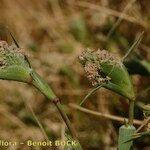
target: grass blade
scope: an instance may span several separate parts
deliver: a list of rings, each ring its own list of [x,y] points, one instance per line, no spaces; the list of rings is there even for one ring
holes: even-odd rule
[[[133,140],[128,141],[130,140],[128,139],[132,139],[131,138],[135,131],[136,130],[134,126],[130,125],[122,125],[119,129],[119,133],[118,146],[118,150],[131,150],[133,146]]]
[[[27,105],[27,106],[31,112],[33,116],[39,127],[43,135],[48,142],[49,140],[48,136],[43,126],[37,117],[31,106],[28,104]]]
[[[94,93],[100,88],[104,85],[103,84],[98,86],[97,87],[92,89],[84,98],[80,103],[80,106],[82,106],[85,101],[86,101],[88,97]]]
[[[124,61],[134,49],[138,46],[141,41],[143,37],[144,31],[140,33],[137,37],[135,41],[132,45],[128,50],[122,59],[122,61]]]

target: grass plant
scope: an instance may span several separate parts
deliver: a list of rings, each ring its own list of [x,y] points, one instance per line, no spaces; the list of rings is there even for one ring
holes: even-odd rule
[[[26,83],[35,87],[42,93],[46,96],[47,100],[48,99],[55,105],[67,126],[70,133],[72,139],[77,140],[77,136],[75,131],[71,124],[69,119],[64,111],[59,99],[55,94],[51,88],[46,82],[32,67],[27,57],[23,52],[21,48],[20,48],[18,44],[16,45],[8,45],[7,42],[3,41],[0,41],[0,79],[6,80],[10,80],[22,82]],[[82,149],[78,141],[78,150]],[[75,147],[72,149],[76,149],[76,145]]]

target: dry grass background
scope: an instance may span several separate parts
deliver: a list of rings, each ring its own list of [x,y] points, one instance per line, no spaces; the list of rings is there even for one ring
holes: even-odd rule
[[[145,31],[144,38],[138,48],[139,53],[150,61],[150,50],[149,46],[150,40],[150,1],[148,0],[86,0],[30,0],[0,0],[0,39],[9,41],[11,43],[11,39],[4,27],[8,27],[13,33],[19,43],[25,50],[29,56],[32,64],[39,74],[43,76],[53,88],[64,105],[64,108],[76,129],[80,140],[85,150],[112,150],[116,149],[119,123],[85,114],[68,106],[69,102],[78,104],[87,93],[91,87],[85,76],[82,68],[78,62],[77,56],[86,48],[104,48],[109,50],[122,56],[125,52],[132,44],[136,35],[141,31]],[[0,139],[9,139],[17,141],[26,141],[27,139],[40,140],[45,139],[32,114],[30,108],[31,107],[42,124],[51,140],[64,139],[65,126],[55,107],[42,95],[35,89],[25,84],[7,81],[0,81]],[[124,117],[127,116],[128,104],[123,98],[105,89],[101,89],[89,98],[88,102],[84,106],[89,109],[99,112],[111,114]],[[149,87],[150,82],[150,78],[146,76],[134,75],[133,78],[135,89],[138,94],[137,100],[144,103],[148,103],[150,96],[149,90],[145,90]],[[149,138],[143,138],[135,142],[135,149],[140,150],[148,150],[150,146]],[[27,150],[31,148],[24,146],[6,148],[9,150]],[[142,113],[138,107],[136,107],[136,119],[142,119]],[[32,149],[40,150],[45,148],[37,147]]]

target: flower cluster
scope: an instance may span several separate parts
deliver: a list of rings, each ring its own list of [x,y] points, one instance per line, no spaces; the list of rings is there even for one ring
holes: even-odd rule
[[[103,66],[105,64],[112,65],[121,66],[122,64],[121,60],[116,56],[114,54],[110,53],[109,52],[105,50],[101,50],[93,51],[89,49],[88,49],[82,53],[79,57],[79,59],[84,68],[85,71],[88,79],[89,79],[93,86],[96,86],[101,84],[106,83],[111,80],[111,77],[102,70],[104,69]]]
[[[15,65],[21,66],[23,67],[27,67],[27,69],[29,65],[28,64],[25,59],[25,55],[22,53],[22,49],[18,48],[14,45],[8,45],[7,42],[3,41],[0,41],[0,69],[3,69],[10,66]]]
[[[0,41],[0,79],[6,80],[10,80],[24,82],[29,82],[31,81],[31,77],[30,74],[32,69],[28,60],[26,56],[23,52],[23,49],[19,48],[14,45],[8,45],[7,42],[3,41]]]

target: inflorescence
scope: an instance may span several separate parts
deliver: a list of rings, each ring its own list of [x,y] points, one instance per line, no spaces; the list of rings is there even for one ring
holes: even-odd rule
[[[103,84],[111,80],[111,77],[109,77],[109,74],[105,74],[103,71],[103,64],[107,63],[108,64],[112,65],[121,66],[122,64],[121,60],[118,57],[111,53],[105,50],[101,50],[93,51],[89,49],[88,49],[82,53],[79,57],[80,62],[83,66],[86,73],[88,79],[89,79],[93,86],[97,86],[98,85]]]
[[[22,49],[17,47],[14,45],[8,45],[7,42],[3,41],[0,41],[0,69],[3,69],[7,67],[8,66],[16,65],[20,66],[25,67],[25,68],[29,66],[29,65],[25,59],[26,59]]]

